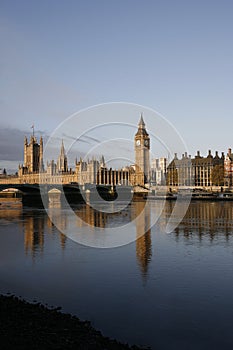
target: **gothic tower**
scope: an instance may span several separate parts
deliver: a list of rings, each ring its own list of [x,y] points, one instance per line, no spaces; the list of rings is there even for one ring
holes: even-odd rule
[[[57,168],[58,172],[68,172],[67,155],[66,157],[65,150],[63,141],[62,139],[62,143],[59,157],[57,163]]]
[[[136,176],[136,180],[137,184],[142,185],[149,183],[150,179],[150,140],[149,135],[146,130],[145,125],[142,114],[138,125],[138,130],[136,134],[134,139],[135,155]]]
[[[42,150],[40,150],[40,146],[37,142],[37,140],[33,132],[33,134],[30,139],[30,140],[29,144],[26,136],[24,142],[24,168],[26,173],[37,173],[39,172],[40,164],[40,160],[44,161],[43,160],[43,144],[42,146]]]
[[[44,172],[44,168],[43,157],[43,139],[41,135],[40,140],[40,147],[39,162],[39,168],[40,172]]]

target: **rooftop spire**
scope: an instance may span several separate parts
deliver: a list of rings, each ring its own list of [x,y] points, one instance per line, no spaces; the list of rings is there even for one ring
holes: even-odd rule
[[[34,138],[34,130],[35,132],[34,128],[35,130],[34,126],[34,122],[31,127],[32,130],[33,128],[32,133],[33,131],[32,135]]]
[[[138,125],[138,130],[136,134],[137,135],[147,135],[148,137],[148,134],[146,130],[145,123],[143,119],[143,113],[141,113],[140,118]]]
[[[67,155],[66,157],[65,151],[63,139],[62,140],[61,148],[60,153],[60,155],[57,162],[57,168],[59,172],[67,172],[68,170],[67,159]]]
[[[142,128],[145,128],[145,123],[143,119],[143,114],[141,111],[141,114],[138,126]]]
[[[65,151],[63,139],[62,140],[61,149],[60,153],[61,155],[65,155]]]

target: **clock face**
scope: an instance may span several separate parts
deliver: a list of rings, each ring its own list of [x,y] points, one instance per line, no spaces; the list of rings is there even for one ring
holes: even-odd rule
[[[148,146],[149,143],[148,140],[145,140],[144,143],[145,146]]]
[[[137,146],[140,146],[140,140],[137,140],[136,143]]]

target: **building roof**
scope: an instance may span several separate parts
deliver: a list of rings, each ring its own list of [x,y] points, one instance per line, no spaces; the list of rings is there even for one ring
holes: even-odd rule
[[[145,123],[143,119],[143,114],[141,113],[140,119],[138,125],[138,130],[135,136],[139,136],[143,135],[144,136],[148,136],[148,134],[145,127]]]
[[[140,127],[144,127],[145,129],[145,123],[143,119],[143,113],[141,113],[141,114],[138,126]]]

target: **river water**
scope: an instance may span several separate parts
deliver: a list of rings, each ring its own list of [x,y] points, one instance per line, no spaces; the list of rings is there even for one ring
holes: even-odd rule
[[[3,203],[0,207],[0,267],[1,293],[13,293],[30,301],[39,301],[50,306],[61,306],[63,311],[77,315],[81,319],[91,321],[92,325],[106,335],[131,344],[147,345],[154,349],[233,349],[233,202],[192,201],[185,217],[179,226],[169,234],[164,232],[164,223],[172,208],[172,202],[165,202],[163,213],[155,225],[139,238],[140,232],[151,220],[158,201],[154,201],[151,205],[154,209],[145,211],[140,223],[134,227],[136,240],[121,247],[105,249],[89,247],[76,243],[61,232],[54,225],[44,209],[22,206],[16,203]],[[144,202],[134,202],[121,212],[116,214],[98,213],[85,204],[80,204],[74,209],[77,216],[90,223],[103,228],[122,224],[128,222],[144,208]],[[58,216],[61,223],[60,229],[66,226],[67,212],[58,206]]]

